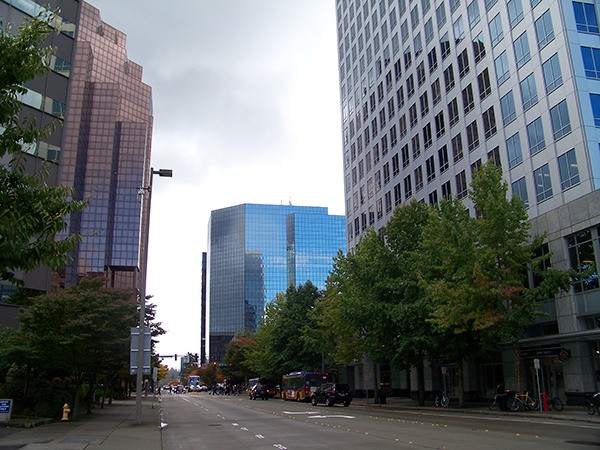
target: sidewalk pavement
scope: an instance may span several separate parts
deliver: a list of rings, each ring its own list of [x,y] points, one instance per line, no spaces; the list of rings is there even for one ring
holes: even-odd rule
[[[143,449],[148,450],[162,450],[160,403],[157,398],[153,408],[153,400],[151,396],[143,398],[142,425],[135,425],[135,398],[124,400],[116,400],[110,405],[105,405],[104,409],[96,407],[91,415],[83,415],[76,421],[63,422],[57,421],[30,428],[10,428],[0,425],[0,450],[96,450],[100,449],[121,450]],[[385,404],[374,404],[373,399],[355,398],[351,406],[358,407],[402,411],[419,411],[440,414],[459,414],[524,417],[579,421],[600,424],[600,417],[588,415],[582,406],[566,406],[562,412],[551,411],[547,412],[532,411],[518,412],[490,411],[486,404],[469,404],[461,410],[452,403],[448,408],[435,407],[429,402],[424,406],[419,406],[417,402],[406,398],[388,397]]]
[[[467,403],[464,408],[458,408],[457,402],[451,401],[448,408],[438,407],[434,406],[430,400],[423,406],[419,406],[418,402],[407,398],[399,397],[386,397],[386,404],[375,404],[373,398],[354,398],[352,402],[353,406],[369,407],[375,409],[404,410],[414,410],[427,411],[439,413],[457,413],[477,415],[488,415],[518,417],[527,417],[560,420],[578,421],[591,423],[600,424],[600,416],[596,415],[589,415],[583,406],[564,406],[564,410],[560,412],[551,409],[547,412],[543,411],[522,411],[516,412],[496,410],[490,410],[486,403]]]
[[[147,450],[162,450],[160,406],[158,398],[153,406],[153,397],[143,397],[142,406],[142,425],[135,424],[135,397],[124,400],[113,400],[112,405],[105,405],[103,409],[96,407],[91,415],[81,414],[77,420],[65,422],[57,421],[32,428],[6,428],[4,423],[0,424],[0,449],[5,450],[90,450],[99,449],[122,450],[142,449]]]

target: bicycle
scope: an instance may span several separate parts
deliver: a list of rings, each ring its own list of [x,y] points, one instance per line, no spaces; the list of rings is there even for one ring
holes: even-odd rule
[[[557,397],[553,397],[555,398],[548,398],[548,404],[555,410],[561,412],[564,408],[563,402]]]
[[[589,415],[593,415],[597,412],[599,416],[600,414],[600,393],[597,393],[591,396],[587,395],[585,399],[585,403],[584,408],[585,406],[586,411]]]
[[[434,401],[435,406],[448,407],[449,403],[449,398],[444,390],[440,392],[437,392],[435,396]]]
[[[522,409],[531,410],[535,410],[539,409],[539,403],[538,399],[531,397],[529,392],[525,391],[524,393],[519,393],[515,394],[514,398],[510,401],[509,405],[509,409],[514,412],[518,411]]]

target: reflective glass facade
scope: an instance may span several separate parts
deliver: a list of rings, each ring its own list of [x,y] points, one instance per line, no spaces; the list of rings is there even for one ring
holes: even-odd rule
[[[84,211],[69,219],[69,233],[82,233],[83,239],[66,271],[64,283],[68,285],[76,282],[79,275],[93,273],[108,274],[110,286],[119,287],[135,287],[140,257],[142,196],[138,193],[140,188],[148,185],[152,126],[152,99],[151,88],[142,82],[142,68],[127,58],[125,34],[102,21],[99,10],[86,3],[82,3],[78,25],[75,54],[71,67],[69,101],[67,106],[60,166],[60,183],[72,187],[76,199],[89,199],[89,205]]]
[[[339,250],[345,251],[345,220],[343,216],[329,215],[327,208],[278,205],[244,204],[211,212],[209,226],[208,283],[209,356],[211,360],[221,360],[227,344],[236,333],[243,329],[255,330],[260,320],[266,303],[274,299],[277,293],[285,291],[289,284],[299,285],[309,281],[323,289],[333,261]]]

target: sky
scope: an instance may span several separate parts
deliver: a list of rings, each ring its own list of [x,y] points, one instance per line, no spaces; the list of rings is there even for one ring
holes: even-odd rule
[[[328,207],[330,214],[344,214],[343,176],[335,10],[335,0],[180,0],[173,2],[158,0],[87,0],[101,12],[102,20],[125,33],[128,58],[143,67],[143,81],[152,87],[154,120],[152,162],[154,169],[173,169],[173,178],[154,177],[151,213],[147,292],[157,306],[157,319],[168,333],[160,337],[157,352],[161,355],[200,353],[201,283],[201,255],[207,248],[207,227],[211,211],[244,203],[285,204]],[[172,367],[179,364],[167,357],[163,362]]]

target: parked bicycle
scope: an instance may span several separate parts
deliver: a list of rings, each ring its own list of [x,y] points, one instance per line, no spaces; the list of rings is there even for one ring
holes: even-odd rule
[[[514,397],[509,404],[509,409],[515,412],[521,410],[535,410],[539,409],[539,402],[537,398],[532,397],[528,391],[523,392],[525,393],[516,393]]]
[[[555,397],[553,398],[548,398],[548,404],[555,410],[561,412],[564,408],[564,407],[563,403],[559,397]]]
[[[446,393],[445,391],[438,391],[435,396],[434,401],[435,406],[448,407],[449,403],[449,398]]]
[[[599,416],[600,414],[600,392],[590,396],[586,396],[585,403],[585,408],[587,413],[591,415],[593,415],[597,412]]]

